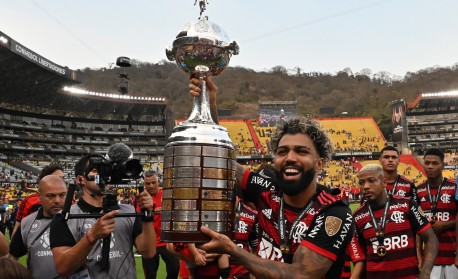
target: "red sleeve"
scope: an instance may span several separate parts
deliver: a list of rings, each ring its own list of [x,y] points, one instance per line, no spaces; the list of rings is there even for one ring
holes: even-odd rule
[[[132,201],[132,204],[135,208],[137,213],[141,213],[142,212],[137,202],[136,197],[134,197]]]
[[[16,221],[20,222],[22,219],[26,217],[32,213],[31,210],[33,206],[40,203],[37,197],[37,194],[33,194],[28,196],[22,201],[21,205],[18,210],[17,214]]]
[[[180,256],[181,254],[182,259],[185,259],[185,261],[194,262],[194,257],[188,248],[187,247],[185,248],[180,251]]]
[[[356,234],[354,234],[348,246],[347,245],[347,250],[349,254],[350,258],[353,263],[355,263],[359,261],[363,261],[366,260],[366,256],[356,236]]]
[[[248,183],[248,179],[250,174],[250,171],[249,170],[245,170],[244,174],[243,175],[241,188],[242,190],[246,190],[246,187]]]

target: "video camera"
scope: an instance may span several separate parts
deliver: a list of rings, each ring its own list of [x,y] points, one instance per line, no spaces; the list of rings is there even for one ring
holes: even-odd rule
[[[143,168],[138,159],[132,159],[132,152],[128,146],[122,143],[118,143],[109,147],[106,157],[99,154],[94,154],[89,158],[87,167],[84,173],[85,177],[90,181],[95,181],[100,187],[104,187],[105,184],[118,185],[128,184],[130,180],[140,179]],[[97,175],[93,176],[89,175],[92,170],[97,170]]]

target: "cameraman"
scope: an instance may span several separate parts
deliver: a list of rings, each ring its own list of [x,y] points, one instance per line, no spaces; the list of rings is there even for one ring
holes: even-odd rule
[[[143,218],[139,217],[113,218],[117,213],[135,213],[135,208],[129,205],[119,204],[119,209],[112,211],[97,219],[91,218],[64,220],[63,215],[59,214],[52,222],[50,236],[50,243],[54,257],[57,272],[61,275],[66,276],[76,275],[76,278],[89,278],[93,279],[102,278],[136,278],[136,269],[132,246],[136,246],[138,253],[147,258],[152,258],[156,252],[155,242],[150,240],[156,238],[153,226],[149,222],[153,221],[152,217]],[[98,173],[96,169],[91,170],[89,174],[85,175],[91,156],[84,156],[75,164],[75,171],[76,181],[82,188],[83,195],[76,204],[71,205],[70,214],[95,213],[101,213],[105,194],[93,179]],[[109,255],[109,266],[106,270],[102,269],[102,239],[111,235],[111,239]],[[144,190],[137,198],[140,208],[145,209],[150,213],[153,209],[153,202],[151,196]]]

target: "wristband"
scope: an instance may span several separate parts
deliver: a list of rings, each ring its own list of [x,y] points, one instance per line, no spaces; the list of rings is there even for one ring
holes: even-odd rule
[[[142,217],[142,222],[146,223],[151,222],[155,221],[154,220],[154,215],[152,215],[147,217],[143,216]]]
[[[97,240],[91,241],[88,235],[88,232],[87,234],[86,232],[85,237],[87,241],[90,245],[94,245]]]

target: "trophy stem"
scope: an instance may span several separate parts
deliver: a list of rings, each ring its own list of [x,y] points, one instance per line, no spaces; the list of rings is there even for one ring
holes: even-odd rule
[[[211,116],[211,112],[210,108],[209,99],[206,87],[206,83],[205,79],[206,73],[200,72],[196,74],[202,82],[201,88],[201,92],[198,96],[194,97],[192,111],[189,118],[188,117],[187,122],[197,123],[210,124],[217,124],[213,120]]]

